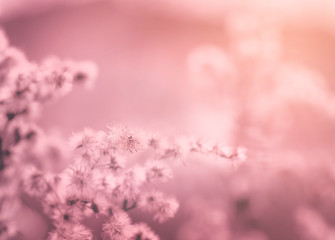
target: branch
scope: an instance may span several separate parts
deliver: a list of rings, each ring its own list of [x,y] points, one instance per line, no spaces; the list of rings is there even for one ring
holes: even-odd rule
[[[127,207],[128,203],[128,201],[126,198],[123,202],[123,207],[121,208],[125,211],[128,211],[133,209],[136,208],[137,204],[137,203],[135,200],[133,203],[130,207]]]
[[[3,170],[5,166],[4,165],[4,159],[2,145],[2,138],[0,138],[0,171],[2,171]]]

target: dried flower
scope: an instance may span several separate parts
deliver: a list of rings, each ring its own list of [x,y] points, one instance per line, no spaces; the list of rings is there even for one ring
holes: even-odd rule
[[[133,240],[159,240],[159,238],[150,228],[147,224],[143,223],[138,223],[133,225],[132,236],[130,239]]]
[[[162,192],[156,191],[152,191],[142,194],[142,195],[139,201],[139,206],[143,209],[150,212],[153,212],[154,216],[154,219],[161,223],[164,222],[169,219],[174,217],[179,207],[179,204],[175,198],[171,197],[164,196]]]
[[[154,219],[158,221],[160,223],[164,222],[169,219],[174,217],[179,207],[179,204],[176,199],[172,197],[169,197],[157,203],[157,207],[155,210]]]
[[[171,169],[167,167],[167,165],[157,161],[150,161],[152,162],[148,162],[145,167],[146,171],[146,178],[148,182],[150,182],[157,179],[158,180],[162,182],[166,182],[171,179],[173,178]]]
[[[75,224],[71,225],[57,225],[56,229],[52,232],[49,235],[48,240],[65,240],[63,239],[70,240],[90,240],[94,239],[92,233],[84,226],[80,224]]]
[[[103,230],[103,234],[102,236],[104,240],[128,240],[131,236],[132,232],[131,221],[128,215],[124,212],[115,212],[110,218],[108,222],[104,224],[102,230]]]
[[[50,190],[50,186],[44,174],[36,169],[32,168],[28,169],[27,168],[24,184],[24,188],[27,193],[32,195],[35,196],[43,196],[49,192]]]

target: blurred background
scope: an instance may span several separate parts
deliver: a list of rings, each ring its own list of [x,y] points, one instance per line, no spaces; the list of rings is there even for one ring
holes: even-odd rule
[[[65,137],[88,126],[95,129],[104,129],[107,124],[115,122],[159,132],[165,135],[185,135],[219,140],[229,145],[242,145],[249,148],[249,160],[257,159],[262,162],[270,159],[277,163],[261,173],[252,167],[232,173],[220,173],[209,182],[213,189],[225,188],[225,192],[205,193],[218,195],[211,205],[201,200],[192,200],[181,217],[171,224],[172,229],[187,218],[195,218],[192,206],[200,206],[206,213],[202,218],[216,234],[209,239],[224,239],[230,235],[221,227],[229,218],[234,230],[241,233],[247,228],[259,230],[265,234],[251,232],[249,237],[232,239],[254,240],[265,239],[327,239],[322,237],[298,238],[291,216],[298,205],[308,202],[325,215],[329,224],[335,224],[335,213],[329,211],[329,205],[335,195],[331,185],[335,180],[334,174],[327,171],[333,167],[335,131],[335,0],[271,0],[209,0],[205,1],[185,0],[174,1],[158,0],[137,1],[133,0],[87,1],[71,0],[0,0],[0,22],[7,34],[11,44],[23,50],[31,61],[40,61],[51,54],[66,59],[95,61],[99,68],[99,77],[94,89],[90,91],[78,87],[71,94],[45,109],[39,121],[45,129],[60,128]],[[174,238],[193,240],[190,229],[204,224],[190,220],[187,227],[174,232]],[[316,232],[326,231],[326,224],[307,210],[298,211],[298,219],[311,219],[323,224]],[[214,209],[226,208],[231,202],[238,212],[227,211],[226,215]],[[214,168],[205,174],[193,167],[193,173],[205,179],[210,171],[217,173]],[[179,189],[190,188],[192,180],[184,180]],[[206,186],[201,185],[197,191],[204,193]],[[179,172],[176,179],[183,179],[183,172]],[[248,212],[251,202],[256,205]]]
[[[93,60],[99,65],[100,75],[93,91],[88,92],[83,89],[77,89],[70,95],[45,110],[41,122],[46,127],[61,126],[66,135],[88,126],[101,130],[110,122],[120,121],[132,125],[173,134],[189,134],[219,138],[230,143],[250,144],[262,136],[279,143],[277,139],[286,133],[286,143],[296,144],[301,141],[305,144],[334,144],[331,138],[334,125],[327,115],[330,111],[335,84],[332,80],[334,75],[335,49],[334,44],[335,4],[332,0],[316,1],[263,1],[259,0],[239,1],[162,1],[77,1],[1,0],[0,5],[2,23],[12,44],[23,50],[31,60],[39,61],[48,56],[55,55],[64,58]],[[288,72],[283,74],[292,75],[290,71],[308,75],[309,80],[301,79],[299,83],[291,84],[293,78],[285,81],[272,79],[284,71]],[[305,97],[293,97],[301,91],[306,92]],[[315,102],[322,106],[315,106]]]

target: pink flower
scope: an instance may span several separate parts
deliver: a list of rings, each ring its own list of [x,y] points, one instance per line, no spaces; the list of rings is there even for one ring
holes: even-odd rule
[[[172,197],[164,196],[162,192],[156,191],[151,191],[142,194],[139,201],[139,207],[154,214],[154,219],[158,221],[160,223],[164,222],[169,219],[174,217],[179,207],[179,204],[176,199]]]
[[[147,224],[143,223],[136,223],[138,224],[133,224],[132,237],[129,239],[134,240],[159,240],[159,238],[150,228]]]
[[[104,240],[129,240],[131,236],[132,232],[131,221],[129,217],[125,212],[121,211],[117,212],[116,212],[112,215],[107,223],[103,224],[102,231],[103,229],[103,234],[102,236]]]
[[[83,194],[87,195],[92,194],[97,186],[98,182],[98,177],[96,173],[96,172],[89,168],[78,165],[74,165],[65,170],[61,175],[63,181],[62,182],[63,186],[67,191],[71,191],[74,193]]]
[[[119,187],[119,191],[120,195],[126,199],[136,199],[136,198],[140,191],[140,188],[145,181],[145,173],[143,168],[136,166],[131,169],[123,173],[119,180],[120,180]]]
[[[110,140],[110,144],[115,146],[119,152],[119,153],[124,154],[131,154],[143,149],[144,144],[143,141],[143,136],[141,132],[139,131],[130,130],[130,129],[126,127],[114,126],[108,126],[109,130],[108,135]]]
[[[174,217],[179,207],[179,204],[176,199],[172,197],[168,197],[163,200],[159,202],[158,201],[157,209],[155,209],[154,219],[158,221],[160,223],[164,222],[169,219]]]
[[[84,86],[88,89],[92,89],[94,86],[95,81],[98,75],[98,70],[97,65],[90,61],[82,61],[84,62],[74,63],[73,66],[73,82],[75,83],[84,84]]]
[[[51,191],[49,182],[48,181],[43,173],[32,167],[28,169],[27,169],[25,173],[24,190],[29,194],[33,196],[41,197],[46,195],[47,193]]]
[[[148,182],[155,181],[153,180],[158,180],[164,183],[171,179],[173,177],[171,169],[166,165],[161,162],[157,161],[150,161],[145,165],[146,173],[146,178]]]
[[[70,240],[92,240],[94,239],[92,233],[84,226],[80,224],[65,225],[59,224],[61,225],[57,225],[55,230],[49,234],[48,240],[65,240],[63,239]]]

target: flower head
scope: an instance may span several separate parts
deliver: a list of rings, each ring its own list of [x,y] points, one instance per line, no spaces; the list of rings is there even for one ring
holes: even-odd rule
[[[169,219],[174,217],[179,207],[179,204],[176,199],[172,197],[167,197],[169,198],[165,198],[163,201],[159,202],[157,208],[155,212],[154,219],[158,221],[160,223],[164,222]]]
[[[166,182],[170,179],[172,178],[172,172],[170,168],[166,165],[161,162],[157,161],[150,161],[152,162],[148,162],[145,167],[146,171],[146,178],[148,182],[150,182],[157,179],[158,180],[162,182]]]
[[[103,224],[103,229],[102,227],[103,233],[103,239],[106,240],[129,240],[130,237],[132,232],[131,221],[129,217],[125,212],[121,211],[117,212],[116,212],[112,215],[107,223]]]
[[[141,185],[145,182],[145,173],[143,168],[136,166],[131,169],[123,173],[120,177],[120,183],[118,188],[119,194],[125,198],[126,199],[135,199],[139,193]]]
[[[134,224],[133,227],[131,240],[159,240],[159,238],[150,228],[147,224],[143,223],[136,223],[138,224]]]
[[[49,233],[49,235],[48,240],[65,240],[63,239],[70,240],[92,240],[93,238],[93,234],[84,226],[80,224],[64,225],[59,224],[53,232]]]
[[[164,222],[170,218],[174,217],[179,207],[179,204],[175,198],[171,197],[164,196],[162,192],[156,191],[152,191],[150,192],[144,193],[140,198],[139,202],[139,206],[143,209],[154,213],[154,219],[161,223]]]
[[[88,89],[92,89],[93,86],[98,74],[98,70],[96,64],[90,61],[85,61],[81,62],[74,64],[73,71],[74,71],[73,78],[74,83],[84,84],[84,86]]]
[[[31,168],[26,171],[26,175],[24,183],[24,188],[27,193],[33,196],[41,197],[48,193],[50,190],[50,185],[47,180],[45,175],[41,172],[34,168]]]
[[[131,154],[136,152],[142,149],[144,145],[143,142],[143,136],[140,131],[134,131],[126,127],[114,126],[108,126],[109,130],[108,134],[110,141],[111,145],[114,145],[119,153],[123,154]]]

